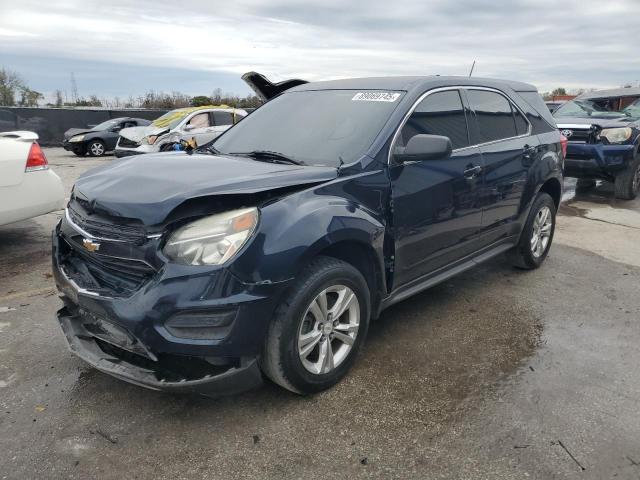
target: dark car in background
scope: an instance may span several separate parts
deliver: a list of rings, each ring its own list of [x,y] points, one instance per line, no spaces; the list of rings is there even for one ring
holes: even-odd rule
[[[71,128],[65,132],[64,137],[63,146],[65,150],[71,151],[78,156],[88,155],[98,157],[103,155],[107,152],[115,149],[118,139],[120,131],[125,128],[150,125],[151,121],[139,118],[122,117],[105,121],[93,127],[85,128]]]
[[[507,251],[515,266],[529,270],[541,266],[551,246],[562,189],[563,142],[553,119],[533,85],[477,78],[436,76],[356,79],[300,84],[277,96],[193,154],[178,152],[147,154],[144,161],[128,159],[87,172],[76,182],[63,218],[53,232],[53,272],[64,303],[57,317],[73,353],[103,372],[151,389],[209,394],[237,392],[262,383],[263,375],[295,393],[310,394],[333,386],[348,372],[366,336],[369,322],[389,306]]]
[[[553,113],[561,133],[568,138],[568,147],[564,170],[565,175],[578,178],[578,187],[586,187],[594,184],[596,179],[614,183],[615,197],[627,200],[636,198],[640,192],[640,98],[634,100],[628,96],[636,94],[640,97],[640,89],[621,89],[615,92],[593,92],[566,103]]]

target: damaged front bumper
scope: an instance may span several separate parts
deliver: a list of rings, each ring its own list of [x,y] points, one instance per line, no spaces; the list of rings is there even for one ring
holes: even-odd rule
[[[564,172],[566,176],[581,178],[594,178],[606,180],[612,180],[618,172],[625,170],[633,159],[634,155],[634,145],[606,145],[599,143],[590,143],[568,142],[567,155],[564,164]]]
[[[113,276],[117,274],[120,285],[125,283],[127,272],[140,269],[140,262],[134,259],[122,264],[135,250],[143,258],[149,259],[158,248],[158,239],[152,239],[137,247],[120,242],[102,243],[98,254],[82,252],[81,239],[64,218],[52,233],[52,257],[54,278],[65,306],[56,314],[72,352],[97,369],[131,383],[156,390],[195,393],[211,396],[236,393],[254,388],[263,382],[257,360],[261,352],[268,323],[283,291],[286,287],[286,282],[263,285],[243,283],[224,268],[207,268],[165,264],[160,268],[148,270],[138,283],[130,283],[130,290],[117,291],[112,288]],[[87,276],[101,285],[87,284]]]
[[[126,349],[114,338],[111,343],[104,337],[98,337],[86,328],[82,315],[77,310],[74,314],[69,307],[65,306],[57,312],[57,318],[64,333],[71,352],[98,370],[128,382],[150,389],[178,393],[194,393],[210,396],[239,393],[260,386],[262,382],[262,375],[255,358],[246,358],[241,360],[238,365],[227,368],[212,368],[208,374],[204,368],[201,378],[189,379],[183,377],[179,379],[163,377],[175,377],[176,373],[172,373],[169,365],[163,373],[164,367],[154,366],[158,361]],[[139,359],[133,360],[136,355]],[[131,353],[127,357],[126,352]]]

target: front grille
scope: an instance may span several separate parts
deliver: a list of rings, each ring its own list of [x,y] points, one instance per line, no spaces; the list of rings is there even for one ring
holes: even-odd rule
[[[75,208],[71,203],[67,209],[70,221],[92,237],[98,239],[107,239],[138,244],[143,243],[146,239],[146,230],[141,226],[131,225],[127,225],[120,223],[112,223],[93,215],[89,216],[82,213],[80,208]],[[88,207],[88,202],[75,197],[72,202],[82,207]]]
[[[121,136],[120,135],[118,143],[118,146],[126,148],[135,148],[141,145],[140,144],[140,143]]]
[[[100,293],[115,296],[129,296],[137,290],[155,274],[155,270],[143,261],[114,257],[86,251],[71,241],[62,240],[60,244],[60,262],[66,273],[79,287]]]
[[[559,130],[561,133],[566,130],[570,130],[572,133],[568,138],[569,142],[582,143],[596,143],[598,130],[594,128],[588,126],[582,129],[570,128],[564,128],[560,127]]]

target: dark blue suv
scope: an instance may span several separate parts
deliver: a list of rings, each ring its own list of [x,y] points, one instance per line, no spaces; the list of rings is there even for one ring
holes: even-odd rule
[[[303,84],[281,93],[214,141],[192,153],[172,152],[119,161],[86,173],[76,183],[63,219],[53,233],[53,268],[64,306],[57,315],[72,352],[101,371],[152,389],[201,393],[236,392],[260,384],[264,375],[289,390],[305,394],[327,389],[345,376],[365,338],[369,324],[385,308],[505,251],[519,268],[532,269],[541,265],[551,246],[562,187],[563,144],[556,126],[535,87],[521,83],[483,79],[433,76],[355,79]]]

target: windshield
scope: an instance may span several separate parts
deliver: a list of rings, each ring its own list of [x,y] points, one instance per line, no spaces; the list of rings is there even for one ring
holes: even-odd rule
[[[110,129],[111,128],[115,126],[119,123],[119,120],[109,120],[99,124],[94,127],[93,126],[93,130],[101,131]]]
[[[399,102],[403,93],[386,91],[318,90],[286,93],[275,98],[251,114],[215,141],[212,147],[224,154],[262,151],[275,152],[307,165],[339,166],[341,162],[349,163],[359,159],[368,149]]]
[[[570,117],[587,118],[591,117],[602,118],[618,118],[625,114],[621,112],[610,109],[610,103],[606,100],[599,100],[597,101],[584,99],[586,100],[573,100],[566,103],[560,107],[553,113],[554,117]]]
[[[640,99],[637,99],[637,100],[622,110],[622,114],[623,113],[628,116],[635,119],[640,119]]]
[[[183,108],[170,111],[153,121],[152,125],[156,127],[163,128],[173,129],[178,126],[183,119],[188,115],[198,109],[190,108]]]

